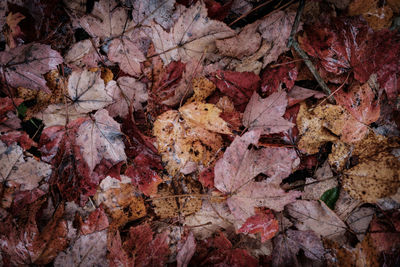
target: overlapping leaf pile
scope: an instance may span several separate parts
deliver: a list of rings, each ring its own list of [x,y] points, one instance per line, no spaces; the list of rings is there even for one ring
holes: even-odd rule
[[[283,4],[240,0],[229,1],[119,0],[81,1],[41,1],[13,0],[0,3],[0,24],[5,47],[0,53],[1,91],[0,118],[0,260],[2,266],[48,265],[63,266],[288,266],[398,266],[400,246],[400,35],[398,25],[400,6],[396,1],[311,1],[306,4],[294,37],[331,91],[333,98],[325,95],[297,52],[287,45],[295,20],[298,3]]]

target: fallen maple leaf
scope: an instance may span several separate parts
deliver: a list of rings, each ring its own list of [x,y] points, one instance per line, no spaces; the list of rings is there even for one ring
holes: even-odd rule
[[[210,237],[218,230],[223,229],[230,233],[234,233],[234,224],[236,221],[235,217],[232,215],[226,203],[215,203],[205,200],[202,202],[202,206],[200,210],[194,214],[185,217],[184,225],[190,227],[195,236],[198,240],[202,240]],[[192,227],[197,225],[205,225],[202,227]]]
[[[221,54],[225,56],[231,57],[235,57],[239,59],[252,55],[260,48],[262,39],[260,34],[257,31],[260,22],[256,22],[246,26],[242,29],[240,33],[233,37],[220,40],[216,40],[216,46]]]
[[[0,227],[0,247],[2,251],[2,255],[4,262],[8,261],[10,265],[31,265],[33,264],[44,265],[52,262],[59,252],[63,250],[67,247],[68,242],[66,238],[67,232],[67,226],[66,221],[62,218],[64,211],[63,204],[58,207],[53,217],[40,232],[35,216],[46,199],[42,198],[29,205],[23,207],[23,209],[18,211],[17,217],[21,216],[18,222],[9,215],[5,218]]]
[[[260,77],[254,73],[248,72],[243,72],[223,71],[219,70],[211,75],[210,80],[214,82],[218,89],[223,93],[232,98],[232,100],[238,110],[242,112],[253,94],[260,86]]]
[[[94,72],[87,70],[81,71],[74,71],[68,79],[68,92],[70,101],[67,102],[67,104],[63,103],[50,105],[44,111],[37,114],[36,117],[41,118],[47,127],[55,125],[65,125],[67,118],[71,121],[80,117],[84,117],[91,111],[100,109],[112,103],[112,98],[106,93],[104,81],[101,79],[100,72]]]
[[[196,250],[196,242],[194,236],[192,232],[190,232],[186,238],[181,240],[182,241],[178,243],[178,253],[176,259],[177,257],[177,267],[187,267],[192,257]]]
[[[231,211],[236,218],[244,221],[255,214],[254,207],[267,207],[280,212],[286,204],[294,201],[296,197],[300,196],[300,192],[292,191],[287,193],[279,187],[283,178],[287,177],[300,162],[294,150],[283,148],[264,148],[257,150],[253,148],[248,148],[250,144],[256,145],[260,136],[260,131],[253,130],[246,133],[241,137],[236,137],[229,147],[225,151],[223,158],[218,161],[215,166],[215,187],[223,193],[228,194],[228,198],[227,202]],[[262,172],[268,176],[266,180],[259,182],[254,181],[254,178]]]
[[[118,62],[121,69],[125,72],[133,76],[138,76],[141,72],[140,62],[147,60],[141,51],[134,42],[127,38],[120,37],[113,40],[109,47],[108,54],[108,58],[114,62]]]
[[[355,119],[364,124],[368,125],[374,122],[379,119],[380,113],[380,105],[376,95],[374,93],[368,83],[361,85],[357,83],[353,83],[346,93],[340,89],[335,95],[335,100],[347,110]]]
[[[266,56],[264,56],[263,62],[264,66],[272,62],[277,60],[280,55],[284,52],[290,50],[287,46],[288,39],[291,33],[292,27],[296,14],[293,12],[278,11],[274,13],[269,15],[263,20],[259,26],[259,31],[263,39],[270,43],[272,43],[272,47],[269,52]],[[302,25],[301,23],[297,29],[297,31],[302,30]]]
[[[107,216],[104,211],[103,207],[101,206],[89,214],[88,219],[87,217],[85,221],[82,221],[82,218],[78,215],[79,220],[78,218],[80,232],[84,235],[91,234],[91,233],[101,231],[107,228],[108,228],[109,224]]]
[[[145,84],[142,83],[134,78],[125,76],[126,77],[121,77],[116,81],[111,81],[107,84],[106,89],[108,95],[112,97],[113,103],[106,108],[109,112],[110,116],[114,117],[119,116],[122,118],[124,118],[129,115],[130,106],[132,105],[135,111],[143,109],[143,105],[148,99],[148,95]]]
[[[338,18],[331,18],[329,22],[311,26],[306,28],[306,35],[299,37],[299,42],[304,50],[310,55],[319,59],[319,63],[325,71],[339,75],[352,70],[355,78],[363,85],[367,81],[373,73],[377,73],[377,79],[381,90],[385,90],[389,100],[394,101],[399,93],[400,89],[399,83],[396,82],[400,71],[398,60],[400,53],[400,44],[399,40],[400,36],[398,32],[385,30],[374,32],[369,27],[364,20],[358,17],[342,17]]]
[[[42,75],[47,72],[57,67],[57,65],[62,63],[63,59],[57,51],[52,50],[50,46],[36,43],[32,43],[13,48],[6,52],[0,52],[0,70],[3,82],[13,87],[24,87],[39,90],[43,90],[46,92],[51,93],[50,92],[46,85],[46,82]]]
[[[14,48],[18,46],[18,44],[23,43],[23,41],[22,40],[18,40],[23,34],[20,27],[18,25],[21,20],[25,19],[25,16],[20,13],[19,12],[14,14],[11,12],[7,15],[6,21],[7,27],[3,30],[9,48]]]
[[[114,165],[121,161],[125,161],[126,157],[124,149],[124,144],[122,140],[122,134],[120,131],[120,125],[111,118],[106,110],[100,110],[94,114],[93,119],[84,121],[79,127],[77,132],[76,143],[80,148],[83,158],[88,165],[90,171],[93,171],[96,165],[100,163],[102,159],[109,161]]]
[[[73,266],[77,265],[86,266],[108,266],[107,253],[107,229],[99,232],[95,232],[91,234],[86,235],[82,235],[72,244],[69,247],[66,251],[58,254],[54,262],[54,266]]]
[[[81,17],[73,17],[74,21],[93,37],[107,38],[108,37],[121,35],[126,28],[126,24],[128,20],[128,15],[126,11],[123,7],[118,7],[118,3],[113,0],[101,0],[101,1],[94,3],[93,9],[91,13]]]
[[[202,248],[204,247],[210,249],[210,252],[205,254],[203,258],[197,259],[195,260],[202,263],[199,265],[206,266],[210,265],[213,266],[230,266],[234,267],[245,266],[253,267],[254,266],[258,266],[258,261],[254,257],[249,254],[247,250],[239,248],[233,248],[232,244],[221,231],[214,238],[210,238],[204,241],[204,245],[198,247]]]
[[[132,183],[138,186],[139,190],[148,196],[152,196],[156,194],[158,185],[163,181],[156,171],[152,169],[157,169],[158,166],[152,160],[152,159],[144,154],[141,154],[134,158],[134,166],[129,166],[124,173],[132,179]]]
[[[320,99],[326,96],[324,93],[318,91],[312,90],[298,86],[295,85],[288,93],[288,107],[290,107],[296,104],[301,102],[306,99],[313,97],[317,99]]]
[[[295,225],[299,230],[306,231],[310,230],[323,237],[334,240],[342,244],[345,242],[345,234],[347,227],[343,221],[328,207],[321,201],[316,201],[298,200],[292,203],[287,206],[287,210],[292,218],[296,219]]]
[[[323,262],[324,258],[325,250],[321,240],[313,231],[299,231],[288,229],[285,234],[281,234],[274,239],[274,245],[275,245],[272,256],[272,264],[275,266],[302,266],[297,258],[297,254],[299,253],[300,249],[304,251],[304,255],[308,258],[320,264]]]
[[[255,130],[260,129],[262,134],[270,134],[282,132],[292,128],[294,124],[286,120],[282,117],[286,110],[287,102],[287,94],[283,91],[277,92],[264,99],[259,96],[257,92],[254,92],[247,106],[243,116],[243,125],[247,128],[251,130]]]
[[[297,78],[298,72],[297,67],[293,59],[286,57],[279,57],[278,62],[278,66],[269,65],[262,71],[260,76],[261,78],[261,90],[262,94],[268,96],[273,93],[281,90],[284,83],[286,88],[289,93],[293,87],[295,82]]]
[[[226,123],[219,125],[217,124],[225,121],[218,117],[220,110],[211,104],[195,103],[191,103],[181,107],[182,112],[171,110],[164,113],[158,116],[154,124],[153,132],[157,139],[159,153],[162,155],[163,161],[167,163],[167,170],[172,176],[179,171],[187,174],[196,170],[198,163],[207,166],[212,162],[222,145],[222,137],[214,131],[225,133],[231,133]],[[206,115],[205,119],[198,120],[200,114]],[[182,119],[187,117],[188,120]]]
[[[101,59],[99,55],[99,51],[97,51],[97,47],[99,43],[98,39],[92,40],[87,39],[76,43],[72,45],[70,49],[69,49],[64,57],[64,59],[67,64],[75,66],[79,68],[87,67],[88,68],[93,67],[97,67],[97,64]]]
[[[108,247],[109,251],[114,252],[108,256],[111,262],[116,265],[119,261],[124,266],[163,266],[166,262],[169,253],[168,242],[168,237],[166,232],[154,236],[149,224],[145,223],[129,229],[129,239],[122,244],[118,242],[118,235],[114,238],[112,243],[108,244],[124,249],[120,252],[112,247]],[[121,254],[127,255],[121,258]]]
[[[23,154],[23,150],[21,147],[14,143],[7,147],[3,142],[0,141],[0,181],[3,183],[9,182],[20,184],[20,190],[31,190],[38,186],[40,181],[47,178],[51,175],[51,166],[43,162],[38,161],[30,157],[25,158]]]
[[[106,211],[112,219],[111,225],[114,229],[124,225],[128,222],[144,217],[146,214],[146,207],[145,209],[143,198],[135,195],[139,193],[131,183],[131,179],[125,176],[121,175],[121,181],[120,181],[109,176],[104,179],[100,184],[99,190],[95,193],[94,199],[98,205],[104,205]]]
[[[183,106],[179,109],[180,114],[187,123],[190,127],[190,125],[201,127],[209,131],[224,134],[232,134],[231,129],[230,131],[228,124],[224,120],[219,117],[221,110],[212,104],[203,103],[197,102],[193,102],[195,103],[190,103]]]
[[[225,38],[233,35],[234,31],[225,24],[219,21],[211,20],[207,17],[207,10],[204,3],[198,2],[191,6],[182,13],[168,33],[159,25],[152,22],[150,35],[154,44],[155,50],[160,56],[166,65],[172,61],[181,61],[185,63],[192,60],[199,61],[205,58],[209,58],[216,51],[215,40]]]
[[[244,233],[248,234],[261,233],[261,242],[265,242],[273,238],[279,229],[278,222],[275,217],[271,210],[267,209],[263,210],[257,209],[254,216],[248,218],[238,231],[238,233]]]

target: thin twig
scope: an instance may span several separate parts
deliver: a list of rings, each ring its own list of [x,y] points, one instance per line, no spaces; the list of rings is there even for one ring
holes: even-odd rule
[[[328,95],[328,101],[331,103],[335,103],[334,99],[331,95],[331,91],[330,90],[324,81],[321,77],[313,64],[308,56],[300,47],[300,46],[294,36],[297,31],[297,29],[299,25],[300,18],[304,8],[305,2],[305,0],[300,0],[299,6],[297,10],[296,16],[287,45],[289,47],[287,48],[293,47],[294,49],[300,56],[302,58],[312,74],[324,92],[324,93]]]

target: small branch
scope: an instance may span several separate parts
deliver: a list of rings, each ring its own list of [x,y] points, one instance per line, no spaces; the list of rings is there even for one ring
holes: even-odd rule
[[[328,101],[331,103],[335,103],[334,99],[331,95],[331,91],[330,90],[324,81],[321,77],[313,64],[308,56],[300,47],[300,46],[294,36],[296,34],[300,21],[301,16],[304,8],[305,2],[305,0],[300,0],[299,7],[298,7],[295,19],[287,45],[288,48],[293,47],[294,49],[300,56],[304,61],[307,66],[322,89],[324,93],[328,95]]]

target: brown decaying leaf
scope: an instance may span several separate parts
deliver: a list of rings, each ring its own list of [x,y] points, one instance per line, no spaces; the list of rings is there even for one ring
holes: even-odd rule
[[[338,186],[338,180],[334,176],[328,161],[325,161],[321,167],[316,170],[314,178],[306,178],[306,182],[307,186],[305,186],[304,190],[303,199],[317,200],[320,199],[324,192],[328,190]]]
[[[118,227],[123,226],[128,222],[144,217],[147,214],[143,199],[139,196],[135,196],[138,192],[130,182],[129,177],[121,176],[122,182],[109,176],[103,180],[100,185],[100,190],[95,194],[94,199],[98,205],[103,204],[106,211],[112,219],[111,226],[113,229],[117,229]]]
[[[342,142],[351,143],[359,141],[366,136],[368,129],[366,125],[356,120],[341,107],[342,106],[329,104],[318,105],[313,109],[303,102],[300,106],[300,110],[297,116],[297,125],[301,137],[298,143],[298,148],[304,152],[309,154],[313,154],[319,152],[319,147],[325,143],[337,141],[339,135]]]
[[[350,196],[362,200],[366,202],[375,203],[377,199],[389,196],[395,193],[400,185],[400,162],[399,158],[388,152],[383,152],[368,159],[365,159],[350,169],[343,171],[343,177],[342,181],[344,189],[349,192]]]
[[[21,29],[18,25],[18,24],[21,20],[25,19],[25,16],[20,13],[19,12],[14,14],[11,12],[7,15],[6,22],[7,26],[4,31],[4,33],[7,43],[8,47],[12,49],[13,48],[17,47],[19,43],[23,43],[24,42],[20,40],[20,42],[17,39],[23,35],[22,31],[21,33]]]
[[[287,94],[283,91],[281,92],[277,92],[264,99],[259,96],[257,92],[254,92],[247,106],[243,116],[243,125],[250,130],[255,129],[262,129],[262,134],[270,134],[282,132],[287,130],[294,126],[294,124],[284,119],[283,116],[286,110],[287,102]]]
[[[254,207],[267,207],[279,211],[283,210],[284,206],[289,203],[294,201],[301,193],[296,191],[286,192],[280,188],[280,184],[283,178],[286,178],[299,163],[299,160],[294,150],[283,148],[264,148],[257,150],[253,148],[249,148],[250,145],[256,145],[260,137],[261,131],[252,130],[246,133],[241,137],[236,137],[229,147],[226,150],[222,159],[218,160],[215,166],[215,187],[222,192],[228,195],[227,202],[233,215],[239,220],[244,221],[255,214]],[[269,177],[261,182],[254,181],[254,177],[262,173]]]
[[[175,186],[167,185],[163,184],[163,185],[159,190],[157,196],[152,201],[156,215],[163,219],[168,218],[172,218],[180,216],[187,216],[191,214],[195,213],[201,209],[202,205],[202,199],[197,196],[191,197],[190,194],[198,195],[200,193],[200,189],[199,185],[189,178],[185,179],[180,179],[178,184],[175,180]],[[188,195],[185,197],[175,197],[175,195],[179,195],[182,194]],[[179,184],[182,186],[178,188]],[[178,191],[174,191],[175,188]]]
[[[362,15],[372,29],[378,30],[389,27],[392,22],[393,11],[391,7],[386,3],[381,5],[378,0],[369,0],[367,1],[353,0],[348,7],[348,15],[353,16]]]
[[[153,22],[151,25],[151,32],[150,34],[153,41],[156,53],[158,53],[166,65],[172,61],[178,61],[187,62],[192,60],[199,61],[204,58],[208,58],[212,56],[216,49],[215,42],[218,39],[222,39],[233,35],[234,31],[225,24],[219,21],[211,20],[207,17],[207,10],[203,2],[198,2],[191,6],[182,13],[168,33],[159,25]]]
[[[173,110],[168,111],[160,115],[154,123],[153,134],[157,137],[158,151],[162,155],[163,161],[167,163],[166,167],[169,173],[173,175],[180,171],[187,174],[196,170],[199,163],[207,167],[215,157],[222,146],[222,137],[215,132],[230,133],[230,130],[227,125],[219,116],[220,110],[212,104],[197,103],[195,102],[186,105],[180,108],[180,112]],[[207,115],[201,119],[200,114]]]
[[[36,43],[32,43],[13,48],[6,52],[0,52],[0,63],[1,67],[0,71],[2,76],[6,80],[2,81],[12,87],[23,87],[38,90],[43,90],[48,93],[50,92],[46,85],[46,82],[42,75],[50,70],[55,69],[57,65],[62,63],[63,59],[57,51],[52,50],[50,46]]]

